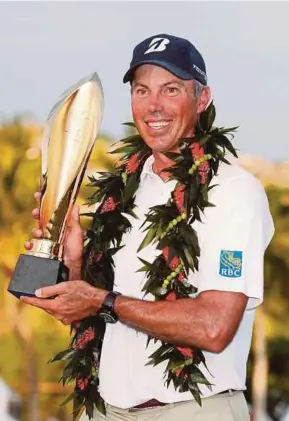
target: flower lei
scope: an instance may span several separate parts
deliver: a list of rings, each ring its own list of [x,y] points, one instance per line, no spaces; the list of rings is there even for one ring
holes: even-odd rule
[[[205,112],[201,114],[194,138],[180,139],[180,152],[166,154],[175,164],[166,170],[177,182],[168,203],[150,208],[143,224],[147,232],[138,251],[153,242],[161,252],[152,263],[141,259],[144,266],[139,270],[146,272],[146,282],[143,288],[145,294],[151,293],[158,300],[174,300],[189,297],[198,290],[188,282],[189,271],[198,270],[198,262],[200,251],[196,232],[193,227],[194,221],[201,221],[201,214],[206,207],[213,206],[208,200],[208,192],[215,186],[209,186],[213,176],[217,173],[220,162],[229,163],[224,156],[229,152],[237,157],[236,151],[226,135],[236,130],[236,127],[226,129],[213,127],[215,116],[215,108],[212,102]],[[83,279],[96,287],[112,291],[114,283],[114,271],[113,256],[121,247],[122,236],[131,229],[131,223],[125,215],[136,216],[134,212],[136,191],[137,191],[144,162],[152,153],[139,135],[135,135],[122,140],[122,146],[111,153],[123,154],[119,165],[114,173],[103,172],[96,178],[90,176],[90,186],[96,188],[89,200],[91,205],[100,203],[96,211],[85,215],[93,219],[87,234],[83,263]],[[98,391],[99,382],[98,373],[103,338],[105,331],[105,323],[97,315],[72,324],[73,337],[69,348],[53,357],[51,361],[63,360],[68,362],[64,368],[62,377],[63,385],[76,381],[74,391],[62,404],[73,400],[73,411],[74,419],[78,419],[83,409],[92,420],[94,407],[105,414],[105,405]],[[153,339],[161,345],[150,357],[148,364],[156,365],[167,360],[165,372],[167,387],[172,382],[176,390],[180,392],[190,391],[197,402],[201,405],[201,397],[200,384],[212,387],[198,366],[202,363],[206,367],[203,352],[198,348],[189,349]]]

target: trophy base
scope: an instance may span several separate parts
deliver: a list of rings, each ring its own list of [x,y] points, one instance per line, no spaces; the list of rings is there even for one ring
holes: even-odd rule
[[[26,254],[21,254],[17,262],[13,276],[8,287],[8,291],[16,297],[19,298],[22,296],[35,296],[35,291],[40,288],[47,286],[51,286],[63,281],[67,281],[69,277],[69,269],[61,261],[54,259],[50,259],[38,257]]]

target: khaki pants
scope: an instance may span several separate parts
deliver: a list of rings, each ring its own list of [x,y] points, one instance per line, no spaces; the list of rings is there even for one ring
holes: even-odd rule
[[[202,398],[202,408],[195,401],[191,401],[171,404],[161,407],[130,411],[116,408],[107,404],[107,412],[106,417],[101,414],[97,411],[94,416],[93,421],[181,421],[250,421],[249,412],[246,401],[242,392],[234,392],[231,394],[227,393],[222,395],[217,395],[207,398]],[[88,421],[88,418],[84,413],[79,421]]]

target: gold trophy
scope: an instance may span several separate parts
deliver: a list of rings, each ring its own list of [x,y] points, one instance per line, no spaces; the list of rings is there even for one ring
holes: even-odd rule
[[[64,93],[49,114],[43,138],[42,151],[42,163],[40,217],[39,226],[44,234],[42,239],[34,239],[32,249],[26,254],[20,254],[14,273],[8,288],[8,291],[17,297],[24,296],[33,296],[36,289],[63,281],[68,280],[69,272],[62,260],[63,252],[63,240],[71,209],[76,199],[87,165],[93,147],[101,124],[103,113],[103,92],[101,83],[98,74],[94,73],[80,81]]]

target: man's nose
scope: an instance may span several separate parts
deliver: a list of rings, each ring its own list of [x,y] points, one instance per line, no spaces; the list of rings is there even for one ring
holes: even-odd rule
[[[156,93],[151,92],[148,99],[149,103],[149,111],[152,113],[159,112],[163,111],[164,108],[161,100],[160,93],[156,92]]]

